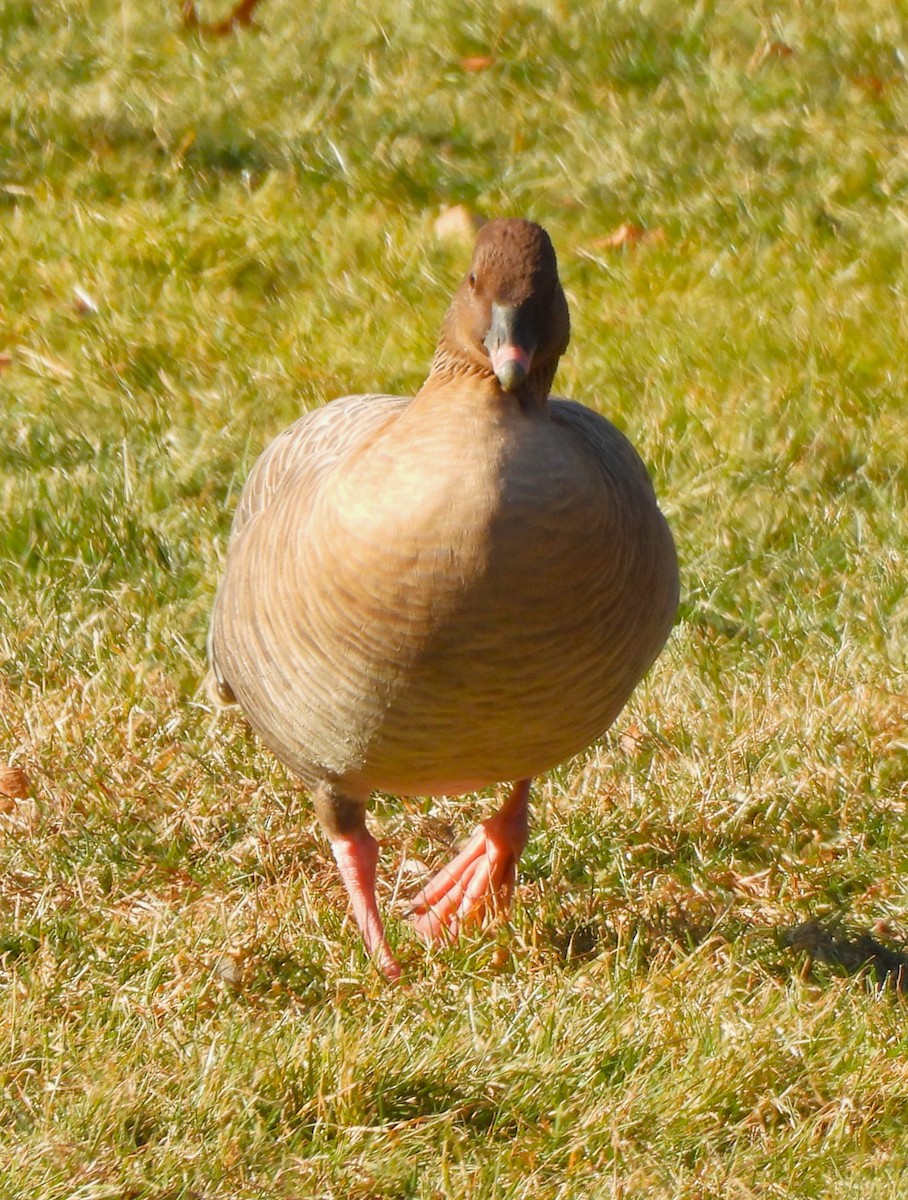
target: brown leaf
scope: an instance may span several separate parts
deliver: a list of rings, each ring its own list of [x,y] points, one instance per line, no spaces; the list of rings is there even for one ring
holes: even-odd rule
[[[761,42],[755,50],[748,65],[750,71],[757,70],[768,58],[787,59],[795,57],[795,51],[791,46],[779,40]]]
[[[12,363],[12,355],[8,352],[0,352],[0,369],[5,369],[10,367]]]
[[[437,237],[444,240],[458,240],[472,242],[476,233],[483,223],[481,219],[464,205],[460,204],[445,208],[434,222],[434,232]]]
[[[628,755],[633,755],[637,753],[644,739],[643,731],[634,723],[631,723],[621,734],[619,738],[619,745],[622,751]]]
[[[610,234],[591,243],[593,249],[614,250],[633,248],[642,243],[661,244],[667,240],[664,230],[660,227],[648,230],[631,222],[623,222]]]
[[[497,945],[492,953],[490,965],[493,971],[497,972],[501,971],[509,964],[511,957],[509,950],[504,945]]]
[[[884,918],[879,918],[872,923],[872,931],[877,937],[893,938],[897,937],[897,933],[893,929],[890,923]]]
[[[253,13],[260,0],[241,0],[227,16],[220,21],[208,22],[200,20],[197,14],[195,0],[184,0],[181,7],[181,17],[184,27],[196,29],[201,33],[214,36],[226,36],[237,28],[254,27]]]
[[[246,961],[250,953],[244,949],[230,948],[217,956],[212,964],[212,970],[213,976],[234,988],[240,988],[244,981]]]
[[[0,766],[0,795],[15,799],[23,799],[27,797],[30,789],[30,780],[23,769],[11,766]]]
[[[850,78],[853,85],[866,93],[874,99],[882,98],[887,88],[894,81],[890,79],[883,79],[875,75],[858,75]]]
[[[463,70],[470,73],[475,73],[487,69],[493,65],[495,61],[493,57],[485,55],[474,55],[460,59],[460,65]]]

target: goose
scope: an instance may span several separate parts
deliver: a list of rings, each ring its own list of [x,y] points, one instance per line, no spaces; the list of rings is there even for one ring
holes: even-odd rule
[[[254,465],[238,501],[209,632],[210,687],[220,703],[237,703],[260,740],[309,788],[367,950],[390,980],[401,975],[384,930],[375,892],[379,848],[364,819],[373,791],[406,796],[455,795],[506,782],[513,783],[504,805],[477,828],[462,851],[415,896],[410,914],[417,933],[430,945],[454,938],[467,923],[509,906],[528,833],[530,779],[588,747],[611,725],[667,640],[680,598],[675,546],[642,460],[624,435],[590,407],[549,395],[557,364],[569,341],[569,315],[551,240],[543,228],[527,219],[490,220],[478,232],[469,268],[447,311],[428,377],[414,397],[352,394],[305,414],[274,440]]]

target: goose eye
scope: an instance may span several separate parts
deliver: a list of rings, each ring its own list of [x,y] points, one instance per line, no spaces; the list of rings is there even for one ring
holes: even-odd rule
[[[469,284],[471,288],[475,288],[476,279],[475,273],[471,272],[469,276]]]

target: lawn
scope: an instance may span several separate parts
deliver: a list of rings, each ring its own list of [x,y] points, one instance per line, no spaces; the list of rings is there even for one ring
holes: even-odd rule
[[[0,1196],[41,1200],[531,1200],[893,1197],[908,1187],[908,1029],[903,998],[843,953],[807,956],[785,931],[818,919],[841,945],[908,946],[908,355],[908,24],[885,2],[587,0],[500,4],[262,0],[254,27],[218,39],[181,26],[178,1],[6,0],[0,10],[0,768],[0,916]],[[630,435],[649,466],[682,560],[683,607],[667,649],[604,741],[535,784],[533,825],[511,922],[429,953],[407,932],[405,899],[495,802],[495,795],[375,801],[385,908],[406,983],[388,987],[364,955],[306,793],[232,717],[214,713],[203,690],[207,621],[238,491],[258,452],[299,413],[349,391],[413,392],[425,375],[444,308],[469,259],[469,243],[438,231],[438,216],[456,204],[478,216],[529,215],[551,231],[572,311],[573,337],[555,388],[603,412]]]

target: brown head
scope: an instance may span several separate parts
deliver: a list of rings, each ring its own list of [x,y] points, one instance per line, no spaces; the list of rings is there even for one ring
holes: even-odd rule
[[[566,300],[559,281],[555,253],[547,233],[539,225],[523,219],[504,219],[488,222],[478,233],[469,272],[458,289],[445,318],[433,366],[433,374],[468,371],[496,378],[502,391],[515,393],[523,402],[545,403],[558,361],[569,341],[569,318]]]

